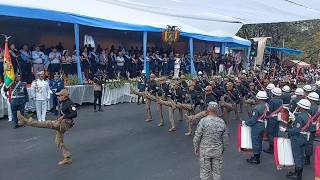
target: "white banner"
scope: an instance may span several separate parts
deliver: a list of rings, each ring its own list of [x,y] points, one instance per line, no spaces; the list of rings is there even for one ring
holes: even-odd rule
[[[258,42],[257,53],[257,57],[255,59],[255,63],[254,67],[258,66],[257,65],[261,66],[262,62],[263,64],[264,53],[266,45],[267,38],[268,39],[271,37],[257,37],[255,38],[251,38],[255,41]]]

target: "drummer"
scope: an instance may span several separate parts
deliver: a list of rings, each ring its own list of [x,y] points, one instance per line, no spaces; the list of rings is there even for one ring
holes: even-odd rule
[[[251,127],[251,134],[252,142],[253,156],[249,159],[247,159],[247,162],[253,164],[260,164],[260,157],[262,149],[262,144],[263,136],[265,128],[266,114],[268,110],[267,100],[268,98],[266,91],[259,91],[256,96],[257,100],[258,100],[257,104],[253,109],[252,115],[250,119],[245,122],[246,125]]]

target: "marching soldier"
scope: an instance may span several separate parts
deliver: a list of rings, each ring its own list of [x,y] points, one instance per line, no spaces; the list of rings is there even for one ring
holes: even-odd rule
[[[137,87],[139,92],[145,92],[146,88],[146,85],[145,81],[146,81],[145,77],[145,73],[143,70],[141,76],[138,80],[138,82]],[[145,103],[143,102],[145,101],[143,96],[138,95],[137,105],[138,104],[140,103],[140,98],[141,100],[142,98],[141,103]]]
[[[267,90],[266,91],[269,98],[271,99],[272,95],[271,90],[275,88],[275,85],[273,83],[269,83],[266,88]]]
[[[293,157],[295,164],[295,171],[293,172],[289,172],[286,176],[287,178],[300,180],[302,179],[302,175],[305,162],[305,149],[307,140],[307,136],[305,131],[304,130],[307,123],[309,117],[308,110],[310,109],[311,105],[310,101],[306,99],[301,99],[297,104],[297,112],[295,119],[291,125],[288,129],[281,127],[279,131],[283,131],[287,132],[290,137],[293,156]]]
[[[13,88],[11,94],[11,100],[10,105],[12,114],[13,128],[15,129],[21,127],[23,127],[22,126],[18,124],[18,123],[17,111],[21,111],[19,112],[24,113],[25,105],[29,100],[28,94],[25,82],[21,82],[21,78],[20,74],[17,74],[14,82],[11,87]],[[7,89],[4,90],[7,91]],[[5,94],[7,94],[6,92]]]
[[[288,106],[289,106],[291,99],[290,87],[286,85],[282,88],[283,93],[282,95],[283,105]]]
[[[214,95],[212,93],[212,86],[207,86],[205,89],[205,93],[203,99],[200,100],[200,108],[202,111],[194,115],[192,115],[186,116],[189,125],[188,130],[188,132],[184,134],[188,136],[191,135],[192,135],[192,128],[193,124],[197,123],[197,121],[207,116],[207,110],[206,110],[210,102],[218,102]],[[221,110],[216,112],[219,113],[216,115],[221,116]],[[218,108],[217,109],[218,111]]]
[[[305,94],[304,95],[304,90],[302,88],[298,88],[294,91],[296,92],[294,93],[296,97],[295,98],[291,100],[289,107],[291,112],[294,112],[297,106],[297,104],[302,98],[303,100],[303,98]]]
[[[146,113],[147,117],[146,122],[151,122],[152,120],[151,108],[152,96],[155,97],[156,95],[157,88],[156,90],[157,84],[155,80],[156,77],[155,74],[151,74],[150,77],[150,79],[147,85],[147,95],[145,101],[146,99]]]
[[[274,137],[278,137],[279,126],[279,122],[277,118],[277,114],[272,114],[272,113],[277,111],[282,105],[283,103],[281,98],[282,94],[282,93],[281,89],[276,87],[271,90],[271,92],[273,95],[273,96],[269,101],[268,103],[270,112],[271,112],[271,117],[268,118],[267,125],[268,140],[269,142],[269,148],[264,150],[264,152],[271,154],[273,154],[274,144],[273,145],[274,139]]]
[[[267,93],[264,91],[259,91],[256,96],[257,100],[258,100],[257,104],[253,109],[252,115],[250,119],[244,122],[247,126],[251,127],[251,134],[252,142],[253,156],[249,159],[247,159],[247,162],[253,164],[260,164],[260,157],[262,149],[263,134],[264,134],[266,119],[266,114],[268,111],[267,99],[268,99]]]
[[[253,108],[252,110],[253,105],[257,104],[256,103],[256,95],[258,92],[258,90],[257,90],[255,85],[252,81],[249,85],[249,89],[247,94],[246,94],[244,98],[245,98],[244,102],[246,105],[249,118],[251,116],[253,111],[252,112]]]
[[[201,119],[197,127],[193,141],[194,149],[195,156],[199,156],[200,166],[200,180],[207,180],[211,179],[218,180],[222,180],[223,153],[224,153],[227,147],[228,140],[228,133],[227,128],[225,123],[222,119],[217,116],[218,104],[214,102],[210,102],[207,111],[207,116]]]
[[[52,129],[56,131],[56,136],[55,141],[58,146],[58,147],[62,153],[64,159],[57,164],[62,165],[71,164],[72,162],[71,154],[64,143],[64,133],[66,132],[74,126],[74,122],[73,119],[77,117],[77,110],[74,104],[69,98],[69,94],[67,89],[64,89],[57,93],[58,98],[60,102],[60,111],[61,115],[57,120],[53,121],[45,121],[41,122],[39,121],[35,121],[31,118],[27,119],[19,113],[19,124],[21,125],[25,125],[33,127],[42,128]]]
[[[221,101],[221,106],[223,109],[224,116],[224,120],[226,120],[227,124],[229,124],[227,120],[228,113],[232,111],[234,111],[236,120],[237,119],[239,119],[239,115],[236,106],[238,103],[239,105],[240,99],[238,92],[234,89],[233,83],[229,82],[226,85],[226,93],[222,96]]]
[[[170,89],[169,84],[167,84],[165,80],[167,80],[163,77],[161,78],[160,79],[160,83],[158,87],[156,88],[157,90],[157,97],[160,98],[162,99],[160,100],[166,101],[167,99],[167,94],[168,94]],[[164,125],[163,114],[162,104],[161,104],[159,100],[157,100],[157,108],[159,116],[159,122],[158,127],[160,127]]]
[[[307,141],[306,148],[306,154],[305,165],[310,165],[310,159],[313,154],[313,147],[316,131],[317,130],[316,123],[313,122],[310,126],[308,130],[310,134],[309,140]],[[315,92],[311,92],[307,97],[307,99],[311,102],[311,106],[309,110],[308,111],[309,114],[313,117],[317,114],[319,107],[317,104],[319,100],[319,95]]]

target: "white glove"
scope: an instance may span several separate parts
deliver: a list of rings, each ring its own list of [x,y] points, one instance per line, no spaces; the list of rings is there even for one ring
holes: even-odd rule
[[[281,132],[285,132],[286,130],[286,128],[280,126],[280,130]]]
[[[242,121],[242,125],[245,126],[246,126],[245,121]]]

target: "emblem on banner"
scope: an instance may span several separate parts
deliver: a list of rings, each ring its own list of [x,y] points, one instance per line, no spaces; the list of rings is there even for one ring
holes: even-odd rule
[[[169,24],[162,34],[162,38],[163,42],[164,42],[170,45],[178,41],[179,39],[180,33],[180,29],[176,26],[171,26]]]

